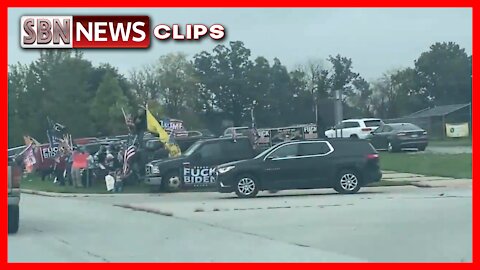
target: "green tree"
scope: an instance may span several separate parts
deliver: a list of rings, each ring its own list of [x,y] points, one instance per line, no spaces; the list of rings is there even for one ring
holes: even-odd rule
[[[353,87],[352,83],[360,74],[353,72],[352,62],[351,58],[343,57],[339,55],[329,57],[328,60],[333,66],[332,70],[331,79],[331,86],[333,91],[339,90],[343,91],[344,96],[347,97],[353,95]]]
[[[159,92],[160,90],[160,98],[168,116],[173,117],[179,117],[192,109],[197,99],[197,81],[194,74],[194,69],[192,63],[188,61],[185,54],[181,53],[170,53],[160,58],[156,65],[156,69],[160,83]]]
[[[369,83],[365,79],[360,76],[358,76],[352,83],[354,90],[353,89],[354,94],[349,98],[350,104],[353,108],[355,108],[358,114],[366,117],[371,115],[372,107],[370,100],[372,94],[372,90]]]
[[[114,134],[120,134],[126,132],[126,127],[122,111],[122,108],[129,112],[128,101],[123,93],[118,81],[112,73],[108,72],[104,76],[99,86],[95,97],[92,103],[90,113],[93,120],[96,126],[96,130],[100,133],[105,135]]]
[[[432,103],[436,105],[440,105],[471,102],[472,84],[472,57],[468,56],[464,49],[457,44],[452,42],[445,42],[441,43],[436,43],[430,46],[430,50],[421,54],[419,58],[415,61],[415,71],[418,77],[419,88],[418,91],[425,91]]]
[[[215,47],[212,54],[205,52],[195,55],[194,60],[194,66],[198,77],[200,81],[200,87],[199,100],[204,103],[200,105],[208,112],[221,111],[226,118],[232,119],[235,125],[241,125],[249,114],[249,110],[253,100],[253,96],[248,81],[248,76],[253,65],[250,59],[251,51],[244,46],[242,41],[231,41],[228,47],[223,45],[219,45]]]

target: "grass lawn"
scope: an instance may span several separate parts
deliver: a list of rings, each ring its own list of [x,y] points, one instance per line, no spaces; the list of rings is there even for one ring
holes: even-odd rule
[[[472,178],[472,154],[432,154],[426,153],[418,154],[396,153],[390,153],[382,152],[380,155],[380,164],[382,170],[390,170],[399,172],[414,173],[435,176],[440,176],[458,178]]]
[[[471,138],[447,138],[444,140],[437,140],[433,139],[429,141],[429,146],[454,146],[471,146],[472,144]]]
[[[71,193],[102,194],[106,194],[111,193],[106,190],[105,181],[98,181],[92,186],[88,188],[75,188],[71,186],[61,186],[52,182],[52,180],[47,179],[43,181],[37,176],[32,175],[26,177],[21,180],[21,188],[34,190],[41,191],[61,193]],[[146,185],[142,184],[137,184],[139,185],[124,186],[123,193],[150,193],[150,187]]]

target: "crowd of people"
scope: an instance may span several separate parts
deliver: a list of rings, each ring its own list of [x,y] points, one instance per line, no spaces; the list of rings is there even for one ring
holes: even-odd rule
[[[86,150],[84,146],[75,146],[69,151],[64,151],[55,157],[55,162],[51,171],[55,178],[54,182],[60,185],[70,185],[76,188],[90,187],[97,181],[106,180],[106,176],[110,176],[115,180],[113,188],[110,188],[107,182],[107,190],[119,192],[122,191],[124,182],[129,180],[134,172],[132,162],[126,161],[130,164],[124,165],[124,154],[125,148],[124,144],[112,143],[107,146],[101,145],[99,150],[95,153],[91,153]],[[45,176],[41,177],[44,181]]]

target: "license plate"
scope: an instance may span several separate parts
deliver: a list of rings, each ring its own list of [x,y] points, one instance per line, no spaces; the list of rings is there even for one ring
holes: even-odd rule
[[[417,137],[419,136],[417,134],[414,134],[410,136],[414,138]]]

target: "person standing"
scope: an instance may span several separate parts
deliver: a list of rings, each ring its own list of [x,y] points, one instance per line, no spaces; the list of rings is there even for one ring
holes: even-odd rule
[[[73,185],[72,176],[72,170],[73,156],[73,152],[72,152],[67,153],[67,154],[65,162],[66,162],[65,167],[65,171],[66,179],[69,185],[71,186]],[[75,148],[74,148],[75,150],[77,149]]]
[[[144,108],[140,108],[137,113],[137,114],[134,119],[134,123],[133,123],[135,128],[136,138],[140,149],[143,149],[144,143],[144,142],[143,138],[147,128],[146,114],[146,110]]]
[[[87,161],[87,166],[88,164],[87,171],[87,179],[86,184],[87,182],[87,187],[89,187],[91,186],[93,181],[95,181],[95,179],[93,179],[93,172],[95,168],[95,161],[91,153],[86,153],[88,154]]]
[[[72,173],[72,180],[75,188],[81,187],[79,188],[83,187],[81,171],[84,169],[88,168],[88,160],[87,162],[88,155],[83,148],[78,149],[80,150],[74,152],[73,154]]]

